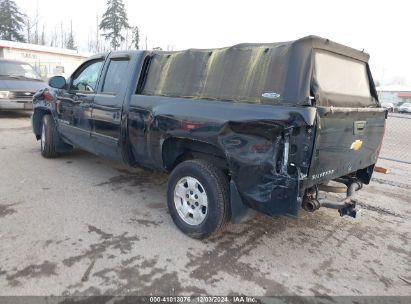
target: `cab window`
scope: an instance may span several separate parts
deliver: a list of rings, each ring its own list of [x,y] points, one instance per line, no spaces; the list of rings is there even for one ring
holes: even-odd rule
[[[103,60],[96,60],[90,62],[86,64],[77,71],[73,76],[70,88],[71,90],[83,92],[95,92],[100,72],[103,64]]]
[[[127,69],[129,62],[129,60],[124,60],[112,59],[110,62],[105,78],[102,90],[103,93],[116,95],[119,91],[122,83],[124,83],[124,74]]]

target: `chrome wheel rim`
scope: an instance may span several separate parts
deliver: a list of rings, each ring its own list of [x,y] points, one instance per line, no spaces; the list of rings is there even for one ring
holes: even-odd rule
[[[41,150],[44,150],[45,136],[45,126],[46,125],[42,124],[41,139]]]
[[[207,215],[208,211],[208,200],[207,195],[205,189],[199,181],[195,178],[186,176],[180,179],[176,184],[174,190],[174,201],[177,212],[180,218],[187,224],[196,226],[201,224],[205,219]]]

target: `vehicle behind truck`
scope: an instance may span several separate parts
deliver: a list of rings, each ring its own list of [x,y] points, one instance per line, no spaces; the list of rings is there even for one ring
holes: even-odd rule
[[[382,143],[387,112],[380,106],[368,63],[368,54],[316,36],[310,36],[295,41],[264,44],[242,44],[226,48],[202,50],[193,49],[175,52],[149,51],[112,52],[93,56],[84,62],[68,80],[58,75],[50,79],[49,84],[53,89],[42,90],[35,95],[32,122],[34,135],[40,142],[42,156],[51,158],[78,148],[123,162],[132,168],[137,166],[168,172],[167,204],[174,222],[181,231],[194,238],[205,238],[221,230],[229,222],[240,222],[248,218],[255,210],[269,215],[297,216],[301,207],[310,213],[324,206],[336,209],[342,215],[357,217],[354,193],[370,182]],[[345,199],[332,201],[320,198],[319,191],[341,192],[346,191]]]
[[[5,59],[0,59],[0,110],[32,110],[32,100],[33,96],[37,90],[46,88],[47,84],[43,81],[31,65],[25,62]]]

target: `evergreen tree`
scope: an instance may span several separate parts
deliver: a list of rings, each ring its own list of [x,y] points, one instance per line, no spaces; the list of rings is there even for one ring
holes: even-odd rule
[[[132,44],[136,50],[140,50],[139,49],[140,36],[139,29],[136,25],[134,28],[133,26],[132,33]]]
[[[107,0],[107,9],[103,16],[102,20],[99,26],[99,28],[105,32],[101,35],[104,36],[106,40],[110,40],[110,45],[115,51],[125,39],[121,33],[122,30],[129,28],[128,20],[124,4],[122,0]]]
[[[75,45],[73,32],[72,27],[72,22],[71,20],[70,27],[70,31],[66,44],[66,48],[69,49],[76,50],[76,46]]]
[[[25,22],[25,15],[20,12],[16,4],[13,0],[0,0],[0,39],[23,42],[25,41],[24,36],[22,32]]]

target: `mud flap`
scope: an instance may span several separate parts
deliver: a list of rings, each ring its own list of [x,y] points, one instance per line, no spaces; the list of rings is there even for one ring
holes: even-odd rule
[[[270,208],[266,211],[272,215],[285,215],[294,217],[297,216],[301,205],[301,200],[298,196],[299,192],[299,179],[289,176],[282,176],[282,178],[277,180],[276,184],[275,184],[271,193],[271,198],[270,203],[266,206]]]
[[[264,213],[268,215],[284,215],[293,217],[297,216],[301,205],[301,200],[298,195],[299,191],[299,184],[298,179],[289,176],[283,175],[281,177],[277,176],[268,183],[255,185],[252,189],[250,189],[241,194],[246,197],[246,201],[252,204],[249,206],[245,205],[237,188],[237,187],[233,181],[230,182],[230,192],[232,220],[233,223],[243,222],[255,215],[253,209]]]
[[[231,218],[231,222],[236,224],[245,222],[254,217],[256,214],[255,210],[254,210],[250,208],[245,205],[244,204],[241,198],[236,185],[235,184],[231,179],[230,184],[230,196]]]

